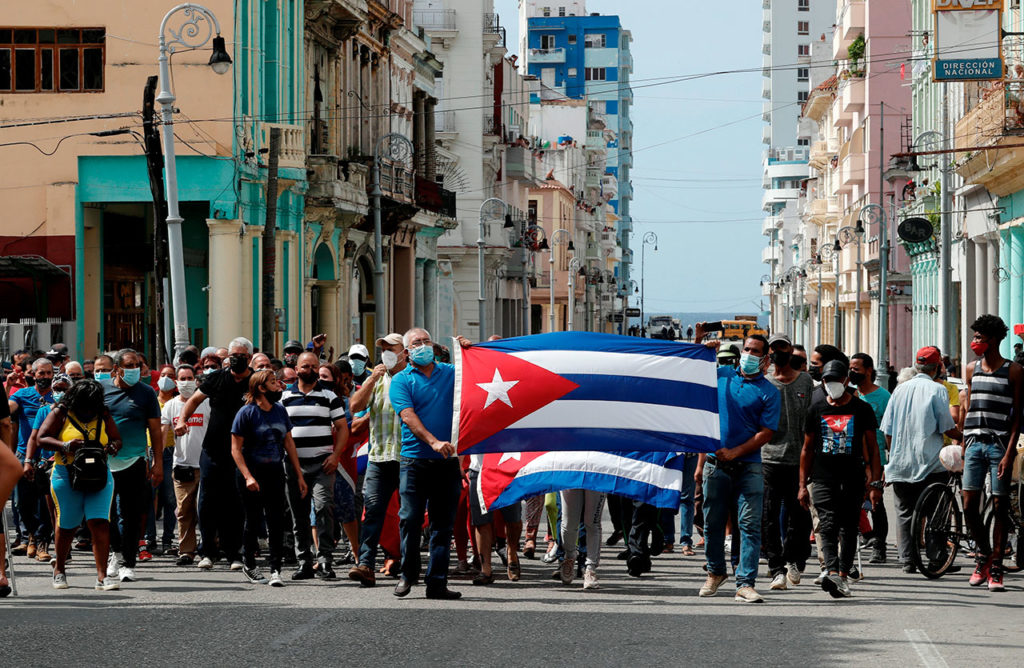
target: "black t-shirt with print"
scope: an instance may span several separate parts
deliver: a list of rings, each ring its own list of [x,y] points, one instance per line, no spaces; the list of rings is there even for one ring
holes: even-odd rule
[[[865,433],[875,433],[877,422],[871,406],[859,398],[853,397],[843,406],[830,405],[822,393],[816,393],[806,415],[805,434],[812,436],[815,455],[811,476],[812,482],[826,482],[839,478],[846,479],[863,475],[865,467],[863,441]]]
[[[246,375],[242,380],[236,380],[228,369],[220,369],[202,377],[199,389],[210,400],[210,411],[208,427],[202,446],[210,457],[219,461],[230,457],[231,439],[231,428],[236,415],[245,403],[244,397],[247,392],[251,373]]]

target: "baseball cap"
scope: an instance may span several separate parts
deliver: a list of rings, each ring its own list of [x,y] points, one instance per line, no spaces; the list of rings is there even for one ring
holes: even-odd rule
[[[849,370],[847,365],[840,360],[832,360],[824,365],[822,372],[822,381],[835,380],[844,380],[847,378]]]
[[[402,335],[393,332],[388,334],[384,337],[377,339],[375,343],[376,346],[382,346],[382,344],[393,345],[403,345],[403,340]]]
[[[775,333],[770,336],[768,340],[769,346],[777,342],[784,342],[788,345],[792,345],[792,341],[788,335],[783,333]]]
[[[205,357],[209,355],[216,355],[218,349],[212,346],[208,346],[202,350],[200,357],[201,358]]]
[[[296,340],[290,340],[285,343],[283,350],[284,353],[294,352],[298,353],[303,351],[304,347],[302,343]]]
[[[737,348],[733,345],[732,345],[721,348],[718,353],[716,357],[738,357],[739,355]]]
[[[915,359],[918,364],[939,364],[941,361],[941,357],[938,349],[933,346],[926,346],[919,349],[916,354]]]
[[[354,355],[360,356],[366,360],[369,360],[370,358],[369,352],[365,345],[361,344],[354,344],[349,348],[348,355],[350,359]]]
[[[62,343],[57,343],[52,345],[50,349],[45,354],[46,357],[51,359],[55,358],[58,360],[68,357],[67,346]]]

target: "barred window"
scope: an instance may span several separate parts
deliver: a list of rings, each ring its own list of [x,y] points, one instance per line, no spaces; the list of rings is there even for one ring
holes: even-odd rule
[[[98,92],[104,90],[105,28],[46,28],[0,27],[0,92],[28,93],[65,92]]]

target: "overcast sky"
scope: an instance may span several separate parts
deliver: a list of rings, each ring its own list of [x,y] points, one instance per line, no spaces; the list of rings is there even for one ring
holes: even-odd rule
[[[759,279],[767,270],[760,257],[766,240],[761,234],[761,82],[761,2],[742,0],[723,12],[721,3],[689,0],[588,0],[587,11],[618,15],[633,37],[634,141],[633,202],[635,265],[634,278],[641,283],[641,241],[645,232],[654,231],[658,237],[658,252],[648,247],[646,262],[646,311],[709,311],[747,313],[761,300]],[[517,0],[495,0],[495,8],[507,30],[509,51],[518,52]],[[754,72],[713,76],[663,84],[664,78],[748,68]]]

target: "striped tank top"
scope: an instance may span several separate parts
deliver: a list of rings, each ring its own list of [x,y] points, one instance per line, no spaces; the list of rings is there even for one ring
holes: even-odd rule
[[[995,441],[1005,448],[1009,437],[1011,413],[1013,401],[1013,392],[1009,379],[1010,361],[1006,360],[1001,367],[993,372],[982,371],[981,360],[977,360],[971,380],[969,409],[964,421],[964,433],[966,445],[970,445],[976,441],[987,442]]]

